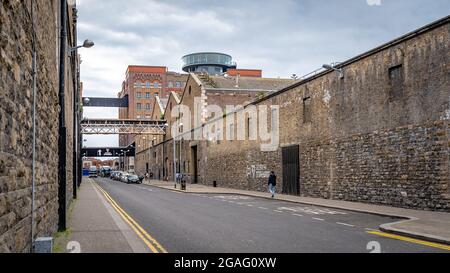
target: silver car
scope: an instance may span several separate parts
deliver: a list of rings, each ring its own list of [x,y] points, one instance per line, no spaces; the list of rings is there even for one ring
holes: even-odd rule
[[[121,173],[120,177],[120,181],[126,183],[128,182],[128,176],[131,174],[124,172],[122,173]]]

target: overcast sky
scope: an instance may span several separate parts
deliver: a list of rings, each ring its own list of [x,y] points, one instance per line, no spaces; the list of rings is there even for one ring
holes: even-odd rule
[[[126,68],[129,64],[167,66],[170,70],[181,72],[181,57],[186,54],[201,51],[216,51],[230,54],[237,63],[239,68],[252,68],[263,69],[263,77],[289,77],[293,74],[302,75],[319,68],[322,64],[345,60],[445,16],[449,15],[450,0],[245,0],[168,0],[164,1],[148,0],[78,0],[79,17],[78,26],[79,44],[86,38],[95,40],[95,48],[80,50],[82,58],[81,77],[84,84],[84,96],[116,97],[125,76]],[[118,146],[117,136],[86,136],[86,146]],[[91,118],[118,118],[117,110],[101,108],[84,108],[85,116]]]

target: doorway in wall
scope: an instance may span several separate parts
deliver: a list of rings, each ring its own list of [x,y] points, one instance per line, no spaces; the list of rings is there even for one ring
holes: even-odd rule
[[[192,173],[192,183],[194,184],[198,184],[198,146],[192,146],[191,149],[191,159],[192,169],[191,167]]]
[[[282,154],[283,176],[283,181],[282,190],[284,194],[293,195],[300,195],[300,186],[299,153],[299,145],[287,147],[282,148]]]

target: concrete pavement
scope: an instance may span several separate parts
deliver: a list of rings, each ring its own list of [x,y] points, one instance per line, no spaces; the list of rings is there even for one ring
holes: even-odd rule
[[[335,200],[331,200],[315,198],[310,198],[294,196],[278,194],[275,199],[289,202],[312,205],[334,208],[385,216],[390,216],[401,219],[380,225],[380,230],[390,233],[407,236],[414,238],[426,240],[450,245],[450,213],[423,211],[360,203]],[[187,184],[187,191],[181,191],[178,184],[177,190],[174,187],[174,182],[152,180],[143,182],[146,184],[165,189],[188,193],[215,194],[236,194],[264,198],[270,198],[269,194],[261,192],[225,188],[217,187],[217,188],[196,184]]]
[[[64,246],[64,252],[99,253],[144,253],[148,251],[140,238],[134,233],[132,229],[120,216],[113,208],[95,186],[92,179],[83,178],[83,182],[80,188],[77,201],[74,206],[71,218],[69,220],[70,231],[68,237],[63,239],[64,241],[58,243]]]

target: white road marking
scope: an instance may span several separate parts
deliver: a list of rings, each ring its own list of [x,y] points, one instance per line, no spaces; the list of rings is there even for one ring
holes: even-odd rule
[[[246,205],[249,207],[254,207],[254,205],[248,204]]]
[[[136,187],[142,190],[145,190],[151,192],[154,190],[144,187]]]
[[[220,199],[237,200],[253,200],[254,198],[246,196],[232,195],[217,195],[219,196],[214,196],[215,198]]]
[[[355,226],[350,224],[338,222],[336,222],[336,224],[341,225],[342,225],[350,227],[355,227]]]
[[[268,210],[268,208],[262,207],[258,207],[259,209]]]
[[[279,213],[285,213],[283,211],[275,210],[273,211]]]
[[[278,210],[285,211],[300,213],[304,213],[310,215],[323,215],[327,214],[332,215],[338,215],[338,214],[342,215],[346,215],[347,213],[339,211],[332,210],[324,208],[306,207],[288,207],[282,206],[284,207],[279,207]]]
[[[291,214],[294,216],[303,217],[303,215],[297,214]]]
[[[312,218],[315,220],[322,221],[326,221],[324,219],[318,218]]]

